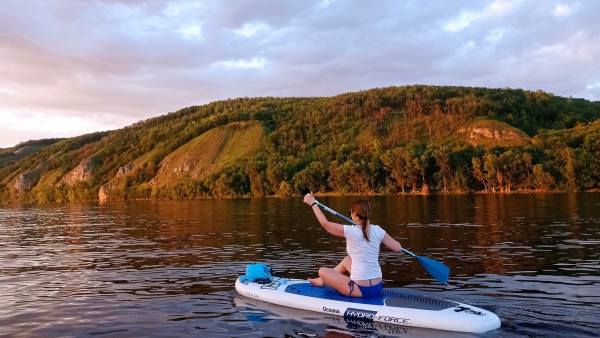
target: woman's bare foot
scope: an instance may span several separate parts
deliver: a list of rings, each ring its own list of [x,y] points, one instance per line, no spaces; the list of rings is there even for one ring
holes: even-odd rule
[[[317,277],[319,278],[312,278],[314,279],[309,278],[308,281],[314,286],[321,287],[325,284],[324,283],[322,279],[323,278]]]

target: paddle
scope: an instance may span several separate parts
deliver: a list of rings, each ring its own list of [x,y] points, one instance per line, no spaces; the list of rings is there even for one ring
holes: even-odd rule
[[[403,248],[401,250],[408,254],[417,259],[417,260],[425,269],[428,273],[438,281],[443,284],[447,284],[450,272],[449,268],[442,263],[433,259],[419,256]],[[352,224],[356,225],[352,220],[315,200],[318,206],[331,213],[339,217]]]

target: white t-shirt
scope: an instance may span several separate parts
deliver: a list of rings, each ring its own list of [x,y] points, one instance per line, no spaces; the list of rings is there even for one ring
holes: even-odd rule
[[[365,240],[362,230],[359,226],[344,225],[344,234],[346,238],[346,246],[347,252],[352,260],[350,280],[365,280],[382,277],[382,273],[378,259],[381,243],[386,234],[382,228],[376,225],[370,225],[369,241]]]

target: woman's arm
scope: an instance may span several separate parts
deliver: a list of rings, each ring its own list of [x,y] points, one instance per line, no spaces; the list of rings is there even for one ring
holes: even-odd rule
[[[382,243],[393,251],[396,252],[400,252],[402,251],[402,247],[401,245],[398,241],[394,239],[386,233],[383,240],[382,239]]]
[[[314,205],[315,199],[312,195],[308,194],[304,197],[304,202],[311,206],[312,209],[319,222],[326,231],[335,236],[345,237],[343,225],[338,223],[330,222],[323,213],[317,204]]]

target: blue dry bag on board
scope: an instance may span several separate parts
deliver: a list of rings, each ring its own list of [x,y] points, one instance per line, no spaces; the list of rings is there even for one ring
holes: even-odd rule
[[[247,266],[246,271],[246,278],[251,281],[255,281],[270,280],[271,276],[270,271],[271,273],[271,268],[261,263],[256,263],[258,264],[251,264]]]

